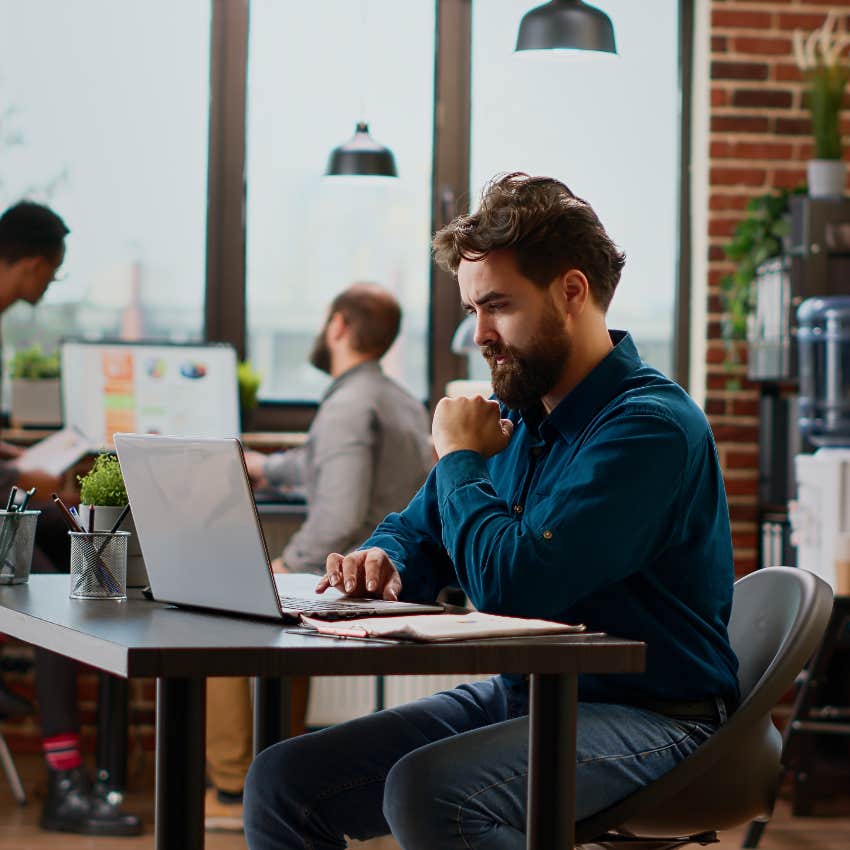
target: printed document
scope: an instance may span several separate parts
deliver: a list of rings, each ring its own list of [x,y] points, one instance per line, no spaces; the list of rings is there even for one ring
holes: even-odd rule
[[[54,476],[59,476],[87,453],[96,450],[94,444],[75,428],[64,428],[33,445],[12,461],[15,467],[22,471],[42,471]]]
[[[330,622],[301,615],[302,624],[323,634],[356,638],[386,638],[430,642],[442,642],[499,637],[579,633],[585,630],[585,625],[573,625],[550,621],[502,616],[472,611],[465,614],[419,614],[407,616],[376,617]]]

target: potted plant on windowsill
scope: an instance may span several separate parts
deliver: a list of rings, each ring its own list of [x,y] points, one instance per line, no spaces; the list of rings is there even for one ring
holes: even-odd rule
[[[59,353],[45,354],[39,345],[34,345],[28,348],[16,351],[10,362],[11,396],[11,418],[14,426],[61,426],[60,360]]]
[[[251,430],[253,415],[258,403],[258,391],[262,381],[262,375],[256,371],[250,361],[241,361],[237,366],[237,376],[240,411],[240,427],[242,432]]]
[[[841,114],[844,94],[850,74],[850,62],[844,53],[850,44],[850,34],[837,32],[838,17],[835,12],[829,12],[821,28],[815,30],[806,37],[800,29],[793,32],[793,44],[795,60],[807,83],[806,101],[811,117],[815,148],[815,157],[807,162],[807,176],[810,196],[814,198],[843,196],[846,170],[842,157]]]
[[[98,455],[90,471],[84,475],[78,477],[80,488],[80,499],[79,514],[85,528],[89,528],[89,520],[92,507],[94,508],[94,531],[110,531],[124,507],[129,503],[119,462],[116,456],[105,452]],[[128,542],[127,575],[127,587],[137,587],[147,585],[147,579],[143,558],[131,512],[125,518],[118,530],[131,532]]]

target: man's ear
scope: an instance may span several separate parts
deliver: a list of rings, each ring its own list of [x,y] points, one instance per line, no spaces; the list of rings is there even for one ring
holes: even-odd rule
[[[329,319],[327,325],[327,334],[329,340],[338,341],[346,334],[348,327],[342,312],[335,312]]]
[[[589,283],[584,273],[577,269],[570,269],[562,274],[556,282],[556,292],[563,308],[569,314],[577,315],[583,310],[590,297]]]

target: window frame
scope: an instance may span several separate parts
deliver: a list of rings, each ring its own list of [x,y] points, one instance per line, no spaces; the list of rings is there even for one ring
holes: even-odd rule
[[[242,360],[247,348],[246,305],[246,119],[250,0],[212,0],[210,92],[205,312],[204,339],[231,343]],[[470,109],[471,87],[471,0],[436,0],[431,232],[469,208]],[[679,0],[680,184],[678,188],[678,219],[679,251],[676,259],[673,349],[674,378],[687,388],[690,353],[689,338],[691,279],[690,186],[694,0]],[[450,341],[462,314],[453,277],[431,263],[428,344],[428,406],[433,410],[448,381],[466,376],[466,359],[451,353]],[[317,408],[317,402],[262,401],[255,413],[253,426],[259,430],[307,430]]]

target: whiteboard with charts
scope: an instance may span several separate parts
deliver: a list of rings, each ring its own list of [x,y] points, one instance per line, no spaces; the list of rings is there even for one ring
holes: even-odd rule
[[[188,344],[67,341],[61,345],[61,373],[63,420],[65,427],[75,428],[98,447],[113,448],[113,435],[117,432],[199,437],[238,437],[240,433],[236,354],[233,346],[222,344]]]

